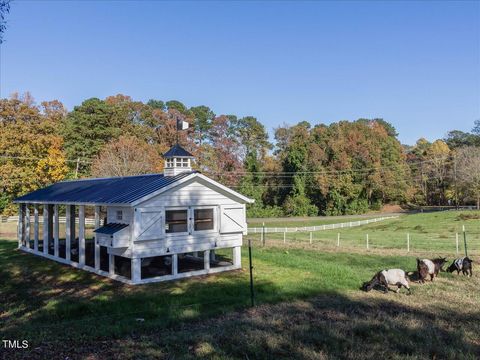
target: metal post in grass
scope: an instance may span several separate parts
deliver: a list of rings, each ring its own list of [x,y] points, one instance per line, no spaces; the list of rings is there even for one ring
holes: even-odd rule
[[[262,226],[262,246],[265,246],[265,224],[263,221]]]
[[[286,233],[284,230],[283,237],[283,241],[285,245],[286,242]]]
[[[310,244],[312,244],[312,232],[310,232]]]
[[[456,253],[458,256],[459,252],[459,236],[457,232],[456,234]]]
[[[467,258],[468,254],[467,247],[467,243],[466,234],[465,225],[463,225],[463,231],[464,243],[465,255]]]
[[[340,245],[340,233],[337,233],[337,247],[341,246]]]
[[[251,301],[251,305],[253,308],[255,304],[254,295],[253,275],[252,255],[252,252],[251,239],[248,239],[249,259],[250,280],[250,293]]]
[[[369,236],[370,235],[366,234],[366,248],[369,249]]]
[[[407,252],[411,251],[410,250],[410,235],[411,234],[407,233]]]

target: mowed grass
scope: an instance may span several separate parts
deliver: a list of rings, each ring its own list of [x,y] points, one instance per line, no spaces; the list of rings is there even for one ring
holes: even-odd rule
[[[474,270],[474,278],[442,273],[437,281],[423,285],[412,283],[412,295],[390,293],[386,295],[376,291],[365,293],[359,290],[362,282],[370,279],[377,270],[396,267],[414,271],[416,254],[394,255],[387,253],[356,253],[349,250],[324,251],[318,248],[284,247],[280,245],[253,248],[256,308],[249,308],[248,253],[245,247],[242,252],[243,270],[173,282],[134,286],[126,285],[17,251],[13,240],[0,240],[0,328],[2,339],[27,339],[31,343],[28,350],[4,352],[6,358],[88,358],[93,359],[116,358],[203,358],[207,359],[244,358],[351,358],[465,358],[474,359],[480,357],[480,307],[478,302],[480,279]],[[449,213],[441,213],[446,217],[432,217],[439,229],[457,225]],[[409,224],[425,223],[424,213],[399,220]],[[477,264],[480,258],[473,257]]]
[[[353,221],[357,221],[382,217],[383,216],[391,216],[394,214],[368,214],[366,215],[356,215],[334,216],[310,217],[296,217],[274,218],[251,218],[247,219],[248,227],[251,228],[255,227],[260,228],[264,225],[266,227],[293,227],[314,226],[348,222]]]
[[[463,226],[465,226],[467,238],[467,249],[470,255],[480,256],[480,211],[447,211],[443,212],[422,213],[411,215],[402,215],[398,218],[356,227],[312,232],[312,241],[310,245],[310,232],[298,232],[286,233],[286,245],[293,246],[300,245],[305,248],[312,248],[330,250],[337,250],[337,241],[340,236],[340,251],[363,251],[367,250],[367,233],[368,235],[369,251],[373,253],[384,253],[392,248],[396,253],[407,254],[407,236],[410,236],[410,252],[434,256],[438,255],[451,256],[456,256],[456,238],[458,233],[460,255],[464,251]],[[265,240],[268,245],[279,245],[284,246],[284,233],[266,233]],[[248,234],[256,243],[260,243],[260,234]]]

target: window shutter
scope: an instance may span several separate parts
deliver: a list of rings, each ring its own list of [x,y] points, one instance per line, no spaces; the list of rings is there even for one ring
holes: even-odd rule
[[[137,240],[144,240],[157,239],[163,236],[162,230],[163,224],[163,217],[161,211],[155,211],[142,211],[140,218],[140,231]]]
[[[221,210],[220,233],[237,233],[239,232],[246,233],[247,229],[246,223],[245,210],[243,206],[237,205],[230,206],[222,206]]]

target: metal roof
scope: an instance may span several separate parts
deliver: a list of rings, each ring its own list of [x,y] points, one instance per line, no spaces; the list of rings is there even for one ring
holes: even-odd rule
[[[179,180],[190,175],[196,171],[179,174],[175,176],[165,176],[162,174],[151,174],[134,176],[87,179],[59,182],[17,198],[14,202],[45,203],[72,203],[95,204],[129,204],[148,195],[174,183]]]
[[[178,144],[176,144],[162,156],[167,157],[194,157],[192,154],[183,148]]]
[[[111,235],[129,226],[128,224],[116,223],[109,223],[111,224],[107,224],[93,231],[96,233],[99,233],[109,235]]]

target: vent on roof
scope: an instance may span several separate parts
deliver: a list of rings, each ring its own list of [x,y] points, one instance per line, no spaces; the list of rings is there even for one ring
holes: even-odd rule
[[[164,172],[164,176],[168,177],[177,175],[183,173],[192,171],[191,164],[192,159],[194,158],[193,155],[184,149],[178,144],[176,144],[168,151],[164,155],[165,161]]]

